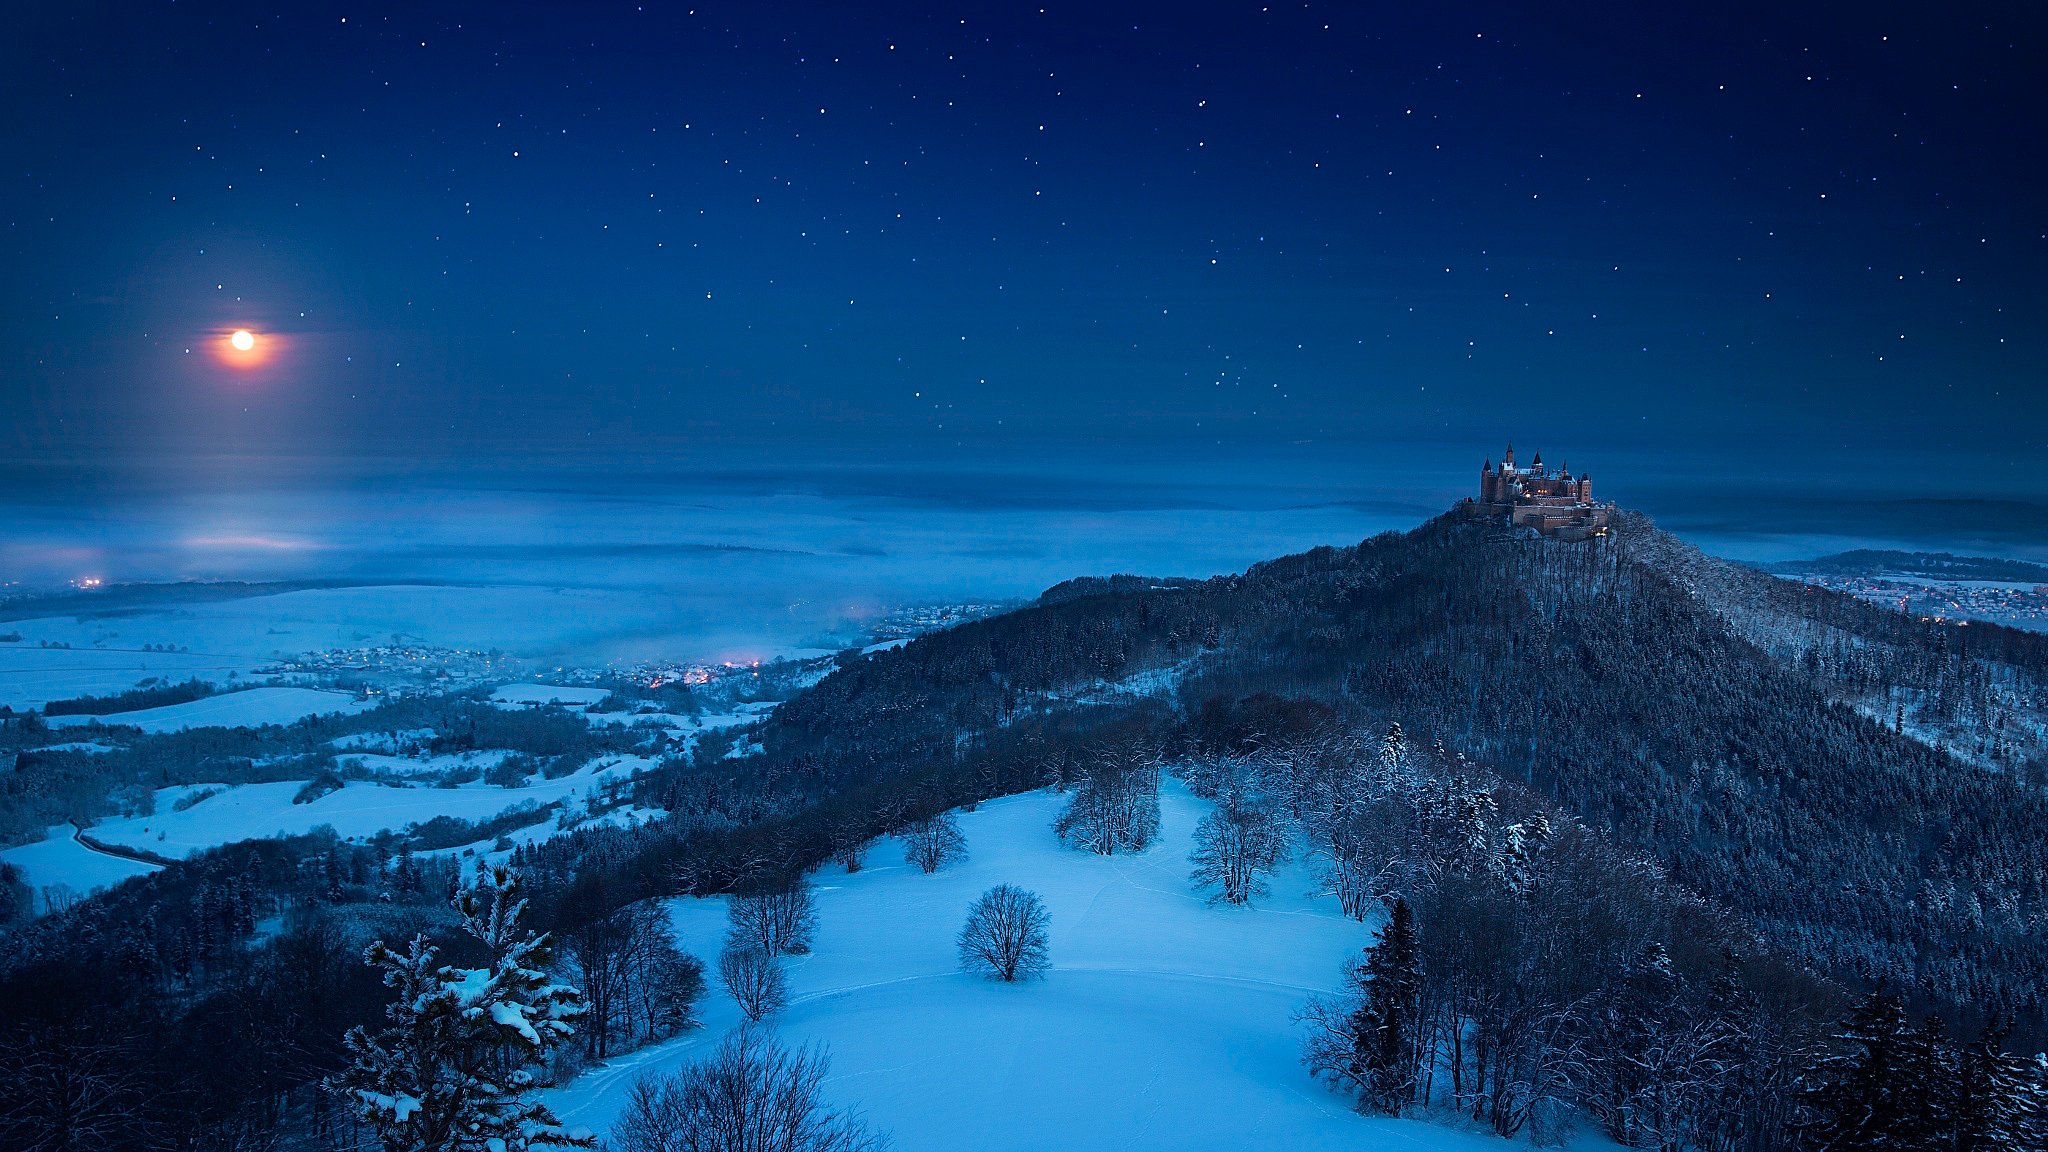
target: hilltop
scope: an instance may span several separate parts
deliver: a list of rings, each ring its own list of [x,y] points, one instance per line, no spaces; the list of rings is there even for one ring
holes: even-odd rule
[[[2048,984],[2048,804],[2042,797],[2048,638],[2018,630],[1923,621],[1706,556],[1636,515],[1622,513],[1610,539],[1568,542],[1450,516],[1346,548],[1321,548],[1258,565],[1239,575],[1180,585],[1120,577],[1092,595],[1071,583],[1036,605],[852,661],[775,716],[758,735],[767,757],[746,771],[773,781],[771,809],[800,808],[846,790],[959,771],[979,757],[989,788],[1012,788],[1031,771],[1009,764],[1016,757],[1046,758],[1123,720],[1186,743],[1266,740],[1333,723],[1382,728],[1392,722],[1526,785],[1624,847],[1656,859],[1677,882],[1738,913],[1776,947],[1854,984],[1882,976],[1962,1012],[1995,1001],[2037,1013]]]

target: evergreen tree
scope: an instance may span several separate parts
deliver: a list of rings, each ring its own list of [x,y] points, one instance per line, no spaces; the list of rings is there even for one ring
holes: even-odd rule
[[[1378,758],[1378,779],[1373,782],[1383,790],[1393,785],[1406,771],[1409,754],[1409,746],[1401,725],[1394,721],[1381,741]]]
[[[1416,1083],[1417,1039],[1421,994],[1420,939],[1412,910],[1405,900],[1397,899],[1379,939],[1369,950],[1356,975],[1363,994],[1352,1021],[1354,1055],[1369,1108],[1397,1115],[1413,1100]]]
[[[1805,1096],[1801,1131],[1807,1146],[1817,1152],[1874,1152],[1919,1146],[1899,1144],[1893,1137],[1907,1127],[1915,1102],[1904,1080],[1912,1061],[1907,1053],[1909,1028],[1901,999],[1881,985],[1851,1010],[1836,1038],[1846,1050],[1823,1061],[1815,1070]]]
[[[420,934],[400,953],[377,941],[366,953],[366,963],[384,969],[384,982],[397,993],[386,1011],[393,1025],[374,1037],[359,1025],[343,1038],[354,1063],[329,1083],[354,1102],[390,1152],[527,1152],[531,1149],[596,1146],[592,1134],[564,1129],[547,1105],[527,1098],[533,1067],[574,1032],[572,1022],[584,1010],[578,990],[552,982],[543,970],[552,957],[549,937],[518,928],[525,907],[519,875],[503,865],[481,865],[474,879],[459,891],[454,902],[464,929],[488,949],[488,966],[468,970],[438,964],[439,951]]]
[[[2018,1146],[2023,1141],[2026,1113],[2022,1076],[2024,1072],[2004,1051],[2004,1042],[2012,1027],[2011,1021],[1994,1019],[1985,1025],[1974,1041],[1962,1050],[1956,1062],[1954,1095],[1952,1102],[1953,1146],[1957,1152],[1981,1152]]]
[[[1900,1049],[1898,1092],[1901,1117],[1892,1137],[1894,1148],[1946,1148],[1953,1143],[1952,1111],[1956,1090],[1955,1064],[1942,1019],[1929,1014],[1918,1028],[1906,1031]]]

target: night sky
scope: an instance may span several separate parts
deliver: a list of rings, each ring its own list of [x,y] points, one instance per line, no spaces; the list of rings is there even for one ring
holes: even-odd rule
[[[250,453],[289,457],[744,452],[1026,456],[1067,446],[1253,454],[1293,445],[1456,444],[1460,468],[1508,436],[1546,446],[1771,454],[1918,449],[2048,465],[2048,20],[2037,5],[1671,6],[1123,4],[220,4],[20,4],[0,45],[0,96],[7,108],[0,186],[0,440],[22,461]]]

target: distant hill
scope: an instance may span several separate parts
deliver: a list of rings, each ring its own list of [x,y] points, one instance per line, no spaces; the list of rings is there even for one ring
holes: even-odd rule
[[[1766,567],[1770,571],[1784,575],[1834,577],[1881,577],[1892,576],[1949,580],[1977,580],[2028,583],[2048,583],[2048,565],[1997,557],[1955,555],[1944,552],[1937,553],[1863,549],[1848,551],[1808,560],[1779,562]]]
[[[123,583],[87,590],[23,596],[0,601],[0,622],[63,616],[111,616],[192,604],[219,602],[312,590],[371,587],[392,583],[432,585],[440,582],[428,580],[382,580],[314,579],[306,580],[263,582],[225,581],[185,581],[166,583]]]

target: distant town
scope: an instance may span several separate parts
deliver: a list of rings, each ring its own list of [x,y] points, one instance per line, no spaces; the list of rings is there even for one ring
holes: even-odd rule
[[[1807,583],[1849,594],[1929,619],[1990,622],[2038,631],[2048,631],[2048,584],[2033,585],[1981,582],[1957,582],[1862,576],[1809,575],[1802,577]]]

